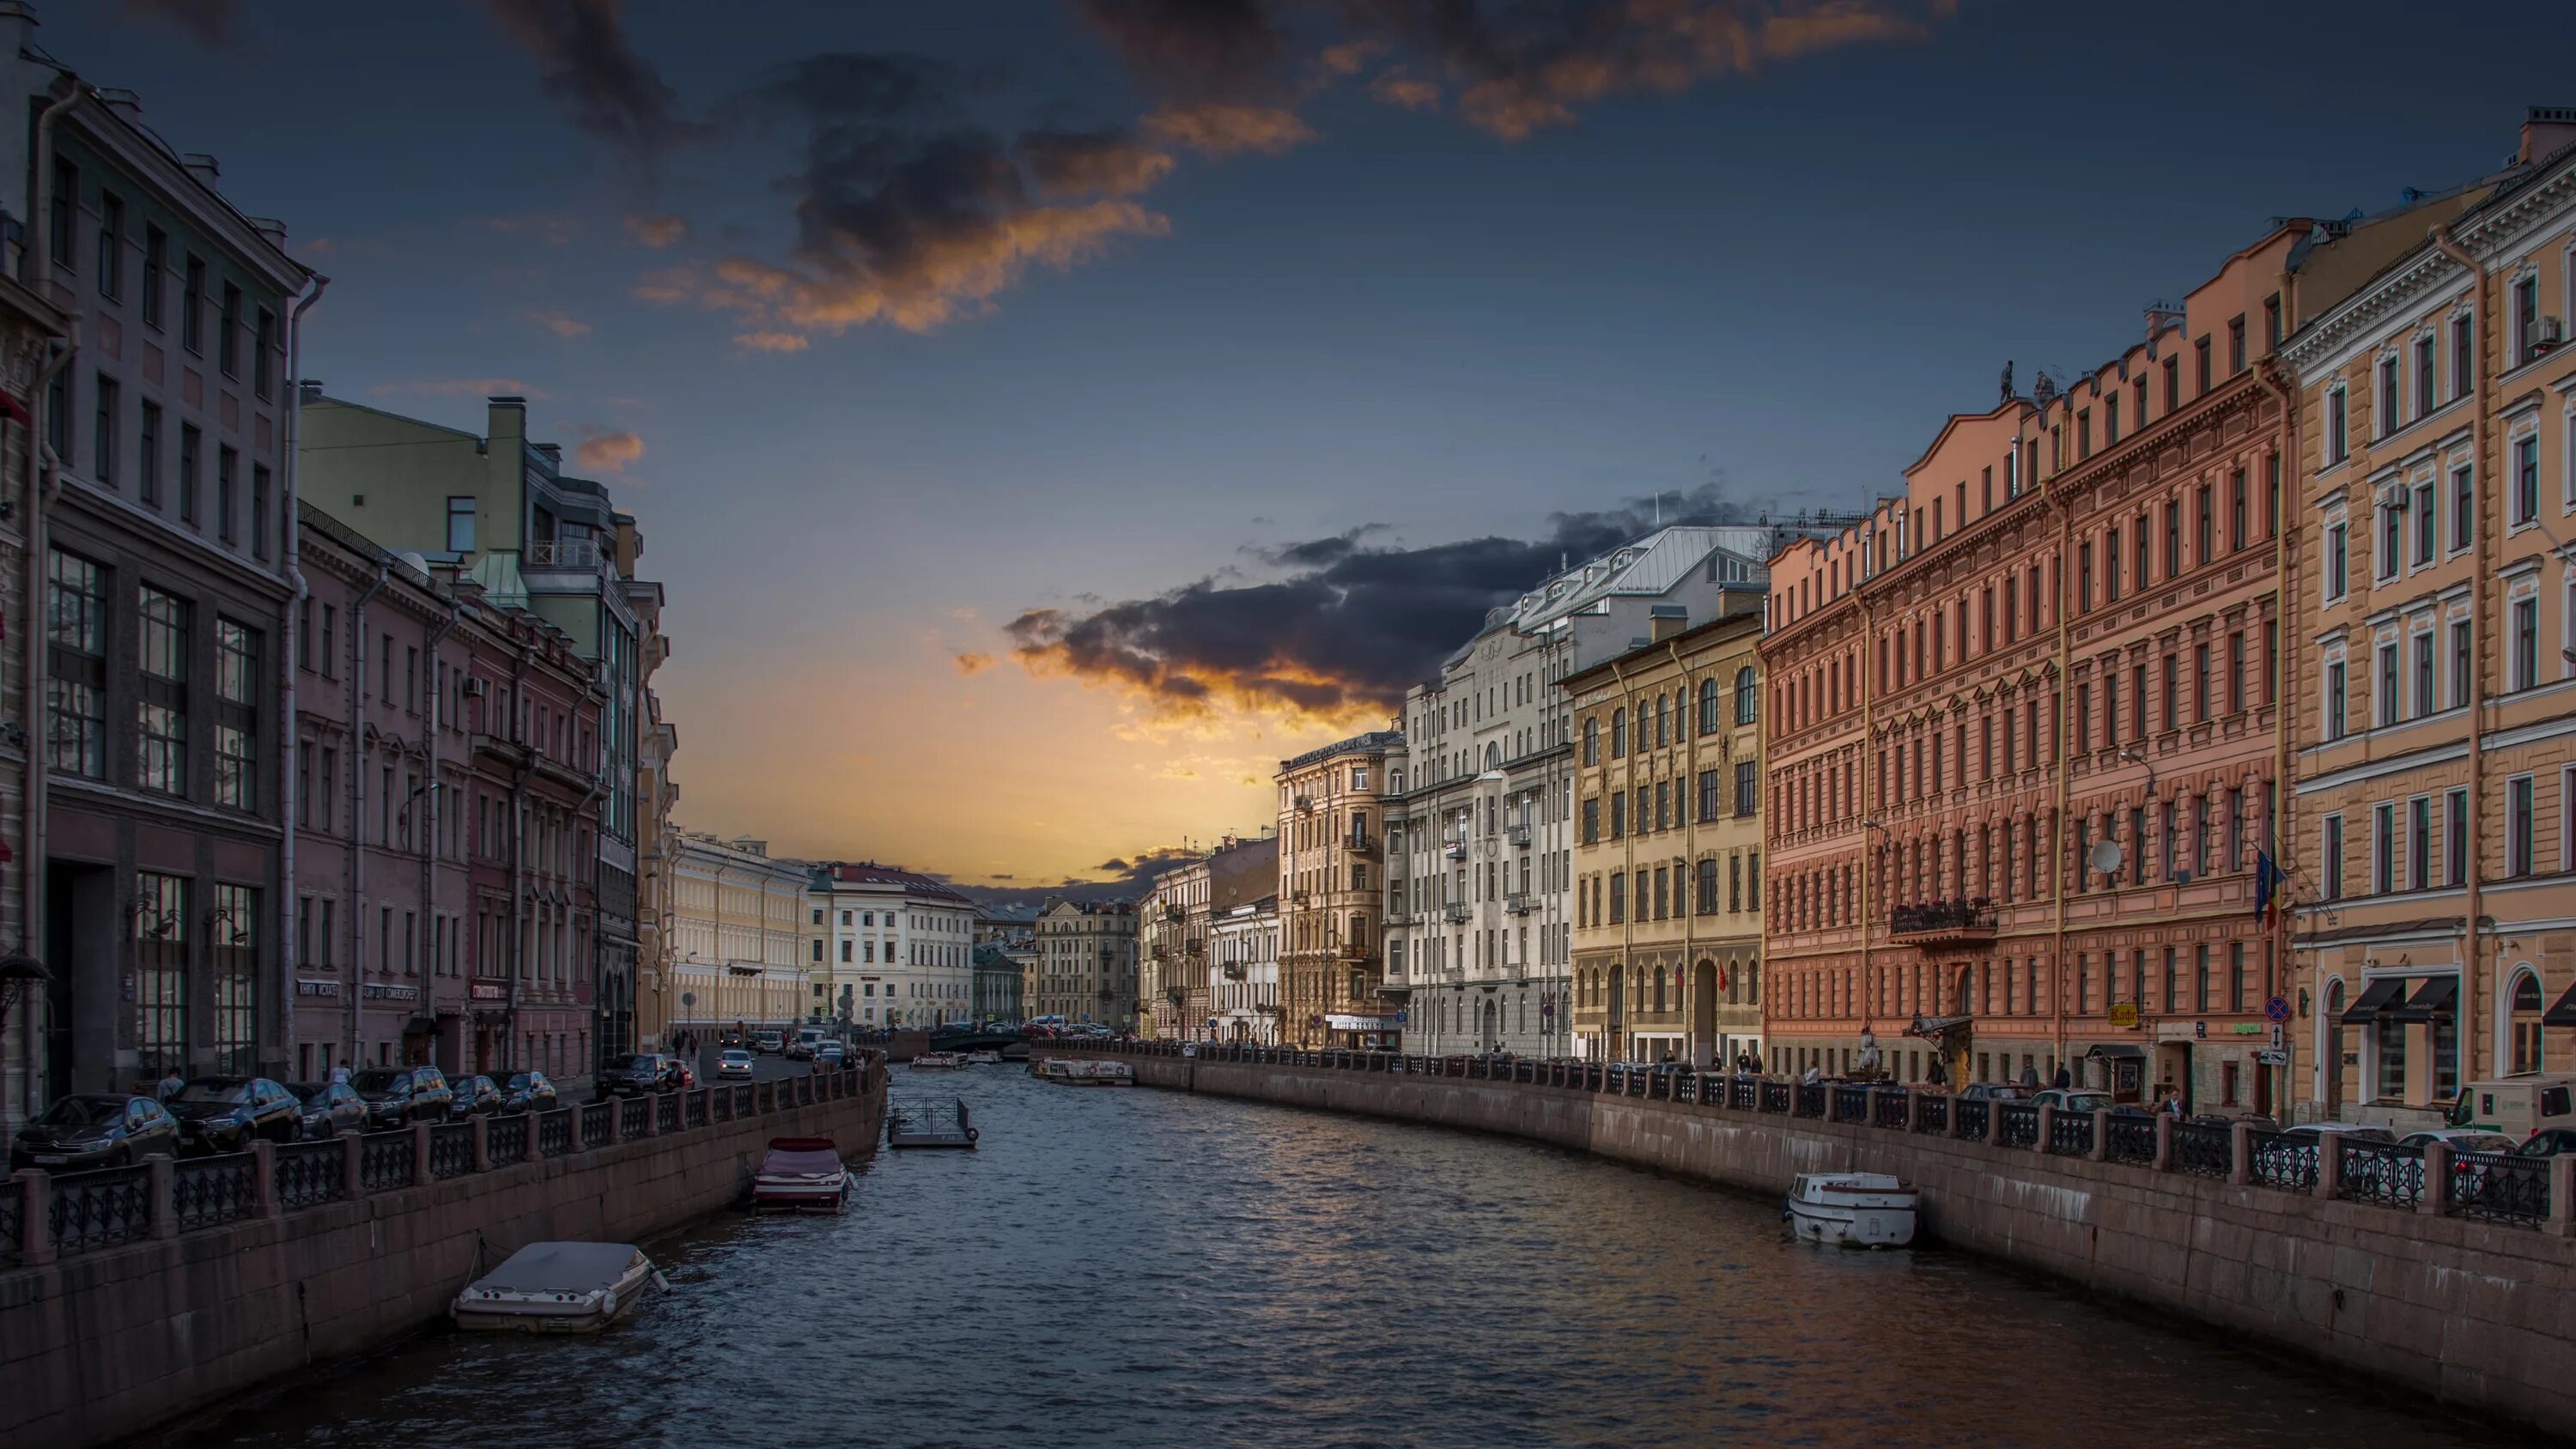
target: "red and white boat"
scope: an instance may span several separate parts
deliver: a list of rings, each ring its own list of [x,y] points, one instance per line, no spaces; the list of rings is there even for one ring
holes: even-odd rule
[[[829,1137],[774,1137],[753,1184],[753,1210],[839,1214],[844,1212],[855,1181],[843,1163],[836,1143]]]

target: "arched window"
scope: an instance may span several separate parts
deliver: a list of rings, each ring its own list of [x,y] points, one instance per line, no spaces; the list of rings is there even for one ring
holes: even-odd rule
[[[1597,716],[1587,716],[1583,723],[1582,750],[1582,762],[1586,767],[1599,764],[1599,721]]]
[[[1624,758],[1627,752],[1627,712],[1623,707],[1615,710],[1612,716],[1610,730],[1612,754],[1613,758]]]
[[[1749,665],[1738,669],[1735,685],[1735,723],[1740,726],[1755,724],[1759,717],[1759,700],[1754,669]]]
[[[1484,768],[1489,771],[1498,770],[1501,764],[1501,756],[1498,742],[1489,741],[1486,747]]]
[[[1703,681],[1700,688],[1699,719],[1698,731],[1701,735],[1716,733],[1722,725],[1721,690],[1717,678],[1711,677]]]
[[[1670,707],[1670,697],[1660,693],[1657,698],[1654,739],[1657,747],[1661,747],[1669,743]]]
[[[2511,1019],[2510,1023],[2512,1070],[2515,1074],[2543,1071],[2543,1037],[2542,1028],[2543,992],[2537,977],[2526,970],[2517,977],[2510,998]]]

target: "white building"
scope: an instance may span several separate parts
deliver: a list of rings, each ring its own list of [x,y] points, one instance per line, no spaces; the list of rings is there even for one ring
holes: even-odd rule
[[[1440,679],[1409,690],[1404,704],[1405,762],[1390,772],[1386,825],[1388,859],[1387,990],[1405,999],[1405,1047],[1425,1054],[1500,1049],[1531,1056],[1570,1056],[1573,769],[1570,708],[1555,683],[1572,672],[1646,642],[1656,617],[1713,618],[1723,586],[1768,577],[1764,561],[1786,540],[1843,526],[1821,518],[1790,525],[1672,526],[1560,573],[1488,615],[1483,629],[1443,663]]]
[[[861,1026],[924,1028],[973,1017],[973,964],[977,908],[970,899],[930,876],[866,862],[820,866],[813,874],[809,907],[822,931],[818,968],[824,989],[824,1015]]]
[[[1214,973],[1211,998],[1212,1033],[1216,1040],[1277,1045],[1279,1017],[1280,920],[1275,893],[1216,915],[1211,927]]]
[[[680,831],[670,867],[673,894],[669,967],[657,981],[659,1018],[669,1029],[764,1024],[782,1026],[804,1018],[822,1005],[809,980],[804,962],[811,952],[804,911],[809,865],[803,861],[770,858],[764,841],[745,837],[728,840],[700,832]]]

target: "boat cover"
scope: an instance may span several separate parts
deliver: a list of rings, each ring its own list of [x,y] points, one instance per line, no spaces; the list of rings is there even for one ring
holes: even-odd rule
[[[808,1146],[801,1141],[793,1145],[773,1143],[760,1169],[761,1175],[806,1175],[817,1176],[834,1174],[843,1170],[838,1152],[828,1145],[819,1148]]]
[[[565,1241],[536,1243],[518,1250],[494,1271],[473,1283],[469,1289],[517,1292],[585,1293],[610,1288],[628,1273],[640,1251],[632,1244]]]

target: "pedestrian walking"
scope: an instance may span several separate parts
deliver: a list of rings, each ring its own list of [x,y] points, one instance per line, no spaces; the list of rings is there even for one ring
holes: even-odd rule
[[[2073,1084],[2070,1072],[2066,1065],[2062,1064],[2056,1070],[2053,1086],[2062,1089],[2071,1088]]]
[[[333,1085],[344,1086],[349,1083],[351,1068],[345,1055],[332,1070],[331,1081]]]
[[[155,1099],[165,1104],[174,1098],[184,1089],[185,1083],[174,1065],[157,1084],[155,1090]]]

